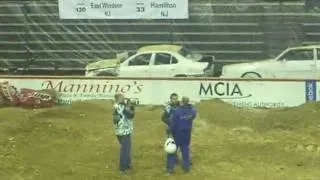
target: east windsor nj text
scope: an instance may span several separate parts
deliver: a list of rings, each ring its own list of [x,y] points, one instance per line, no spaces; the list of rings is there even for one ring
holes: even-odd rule
[[[123,4],[117,3],[91,3],[90,6],[93,9],[109,9],[122,8],[123,6]],[[150,8],[162,8],[160,9],[167,8],[175,8],[178,6],[174,3],[171,3],[167,2],[161,3],[151,2],[150,4]]]

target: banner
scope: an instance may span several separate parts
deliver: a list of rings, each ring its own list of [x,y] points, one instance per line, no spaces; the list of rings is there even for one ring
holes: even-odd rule
[[[306,97],[306,101],[316,101],[317,99],[317,92],[316,81],[314,80],[308,80],[304,83],[306,83],[305,88],[306,88],[305,92],[306,90],[305,99]]]
[[[173,79],[168,80],[162,79],[101,79],[59,79],[41,78],[43,79],[27,78],[20,79],[14,78],[0,78],[0,82],[7,82],[18,90],[22,88],[29,88],[38,90],[43,89],[53,89],[58,92],[58,100],[59,104],[68,104],[78,100],[105,99],[112,99],[117,92],[121,92],[128,98],[137,100],[141,104],[145,104],[160,105],[167,101],[171,93],[175,92],[182,96],[188,96],[194,102],[198,102],[202,100],[214,99],[216,98],[232,104],[238,107],[267,107],[271,108],[297,106],[309,101],[319,100],[317,94],[319,94],[315,81],[244,81],[222,80],[216,79],[212,80],[208,79],[205,80],[197,79],[184,80],[180,79],[175,80]]]
[[[188,10],[188,0],[120,0],[116,1],[96,0],[59,0],[59,11],[60,19],[188,19],[189,15]]]

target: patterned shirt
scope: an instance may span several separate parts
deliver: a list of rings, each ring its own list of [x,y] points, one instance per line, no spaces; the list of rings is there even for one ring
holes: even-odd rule
[[[113,117],[115,130],[115,134],[119,136],[122,136],[131,134],[133,131],[133,120],[134,112],[132,109],[130,112],[130,110],[128,106],[124,104],[120,104],[116,103],[115,105],[114,103],[114,112]],[[133,114],[132,112],[133,111]]]

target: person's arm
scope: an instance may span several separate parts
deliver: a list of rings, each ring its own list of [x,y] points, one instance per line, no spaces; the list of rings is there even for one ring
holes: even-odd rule
[[[197,111],[193,106],[192,111],[192,119],[193,121],[196,117],[197,115]]]
[[[169,125],[169,115],[165,110],[162,114],[161,118],[162,122],[168,125]]]
[[[113,108],[114,108],[113,118],[113,122],[115,125],[119,123],[118,122],[122,119],[124,115],[123,114],[124,107],[120,104],[114,104]]]
[[[162,122],[163,122],[167,125],[169,125],[169,114],[170,108],[169,110],[170,107],[169,106],[165,106],[163,109],[163,114],[162,112],[161,118]]]

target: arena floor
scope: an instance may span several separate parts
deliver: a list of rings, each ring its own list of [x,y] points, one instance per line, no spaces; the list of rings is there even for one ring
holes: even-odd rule
[[[119,146],[113,133],[111,114],[111,106],[110,102],[95,101],[79,102],[69,106],[64,106],[41,110],[27,110],[16,108],[0,108],[0,180],[106,180],[125,179],[144,180],[167,179],[230,180],[315,180],[320,178],[320,130],[320,110],[320,105],[316,103],[308,103],[296,108],[289,108],[273,110],[259,109],[239,109],[217,100],[197,104],[199,115],[195,123],[192,144],[193,168],[189,174],[182,174],[181,168],[177,166],[175,174],[169,177],[164,174],[165,160],[165,154],[163,150],[163,143],[165,138],[164,124],[160,121],[161,107],[137,107],[137,116],[135,122],[135,133],[133,137],[133,170],[127,176],[120,175],[118,171],[118,160]]]

